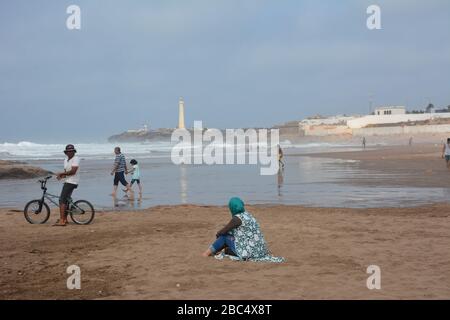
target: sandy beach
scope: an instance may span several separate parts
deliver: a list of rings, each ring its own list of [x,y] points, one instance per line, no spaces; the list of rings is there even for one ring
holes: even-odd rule
[[[21,211],[16,209],[0,209],[0,299],[450,299],[450,250],[450,203],[443,203],[407,208],[385,208],[381,202],[379,208],[358,209],[340,208],[311,208],[300,206],[270,205],[250,205],[246,208],[258,219],[273,254],[285,257],[287,262],[280,264],[222,261],[211,258],[204,258],[200,255],[214,239],[215,232],[227,222],[230,216],[226,207],[185,205],[173,206],[158,206],[139,211],[127,212],[100,212],[90,226],[69,225],[63,228],[52,227],[51,223],[58,217],[54,210],[50,221],[44,225],[31,225],[26,222]],[[364,179],[344,183],[377,183],[425,186],[448,186],[448,172],[439,156],[440,145],[418,145],[411,147],[388,147],[371,150],[330,154],[317,154],[313,156],[358,160],[359,165],[387,173],[384,181]],[[81,268],[82,290],[70,290],[66,289],[66,268],[74,264]],[[370,264],[381,267],[381,290],[369,290],[366,286],[367,275],[366,270]],[[402,175],[403,179],[391,178],[401,170],[411,173]]]
[[[389,300],[450,300],[450,96],[448,73],[450,61],[450,1],[188,1],[170,1],[88,1],[1,1],[0,112],[0,298],[16,312],[21,300],[75,300],[76,308],[66,307],[61,316],[87,311],[79,300],[99,300],[120,309],[129,318],[131,309],[119,307],[118,300],[146,300],[144,316],[163,313],[165,318],[194,319],[229,316],[278,318],[281,310],[304,316],[303,304],[311,305],[315,314],[332,309],[318,307],[316,303],[297,303],[304,300],[378,300]],[[373,301],[360,313],[350,306],[350,313],[374,314]],[[417,314],[408,302],[404,309]]]
[[[366,170],[373,173],[370,177],[346,179],[343,183],[347,183],[365,185],[382,186],[427,187],[450,188],[450,171],[445,167],[445,162],[442,158],[442,144],[436,143],[423,143],[410,146],[391,146],[372,148],[359,151],[324,153],[318,153],[307,155],[314,157],[353,160],[359,169]]]
[[[29,225],[20,212],[2,210],[0,216],[0,245],[1,299],[446,299],[450,298],[450,253],[448,249],[450,238],[450,204],[438,204],[426,207],[395,209],[337,209],[307,208],[296,206],[260,206],[247,208],[259,221],[273,254],[284,256],[287,262],[281,264],[223,261],[199,256],[214,238],[214,234],[229,218],[228,208],[187,206],[158,207],[138,212],[100,213],[91,226],[52,227],[50,223],[43,225]],[[81,290],[67,290],[66,285],[66,268],[74,263],[81,268]],[[381,269],[381,290],[368,290],[366,286],[366,267],[377,264]],[[57,217],[53,211],[52,220]]]

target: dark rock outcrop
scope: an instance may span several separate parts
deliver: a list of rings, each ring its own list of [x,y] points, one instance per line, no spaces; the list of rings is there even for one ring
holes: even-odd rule
[[[12,161],[0,160],[0,179],[25,179],[42,177],[53,173],[41,168],[28,165],[23,162],[17,161]]]

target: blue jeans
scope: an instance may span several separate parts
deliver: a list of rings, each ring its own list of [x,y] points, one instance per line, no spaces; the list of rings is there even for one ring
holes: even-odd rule
[[[236,254],[235,244],[234,241],[234,237],[231,235],[220,235],[216,240],[210,247],[210,248],[213,253],[216,253],[221,250],[225,247],[228,247],[232,252]]]

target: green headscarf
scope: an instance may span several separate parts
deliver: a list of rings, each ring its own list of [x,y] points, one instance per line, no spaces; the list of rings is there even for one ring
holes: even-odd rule
[[[228,206],[232,216],[233,216],[240,213],[245,212],[244,203],[241,199],[237,197],[234,197],[230,199]]]

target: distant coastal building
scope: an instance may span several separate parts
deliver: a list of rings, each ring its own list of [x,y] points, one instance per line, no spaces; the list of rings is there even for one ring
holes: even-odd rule
[[[143,125],[143,127],[139,129],[132,129],[125,131],[128,133],[147,133],[148,131],[148,127],[147,125]]]
[[[450,118],[450,113],[428,113],[416,114],[396,113],[398,114],[369,115],[353,119],[347,122],[348,127],[352,129],[357,129],[364,128],[370,126],[379,126],[406,123],[412,123],[420,121],[428,121],[432,120]]]
[[[325,117],[317,118],[319,117],[306,119],[300,121],[300,125],[307,125],[311,126],[318,125],[346,125],[348,120],[354,119],[356,116],[336,115],[338,116]]]
[[[374,114],[375,115],[391,115],[402,114],[406,114],[406,108],[403,106],[389,106],[385,107],[380,107],[375,109]]]
[[[180,97],[179,100],[179,115],[178,128],[180,129],[184,129],[185,127],[184,110],[184,101],[182,97]]]
[[[273,128],[279,130],[279,134],[285,136],[291,136],[295,137],[302,136],[304,135],[299,124],[299,123],[298,119],[297,121],[292,121],[286,122],[282,124],[275,125]]]
[[[317,117],[310,119],[306,119],[299,122],[299,126],[301,135],[306,136],[317,136],[340,135],[350,135],[352,133],[347,124],[349,120],[355,119],[355,116],[333,116],[331,117],[321,118]]]
[[[411,134],[420,133],[435,133],[450,132],[450,112],[434,113],[407,113],[405,106],[384,106],[376,108],[372,115],[339,116],[325,117],[317,116],[299,121],[299,136],[323,137],[326,136],[360,136],[383,135]]]

